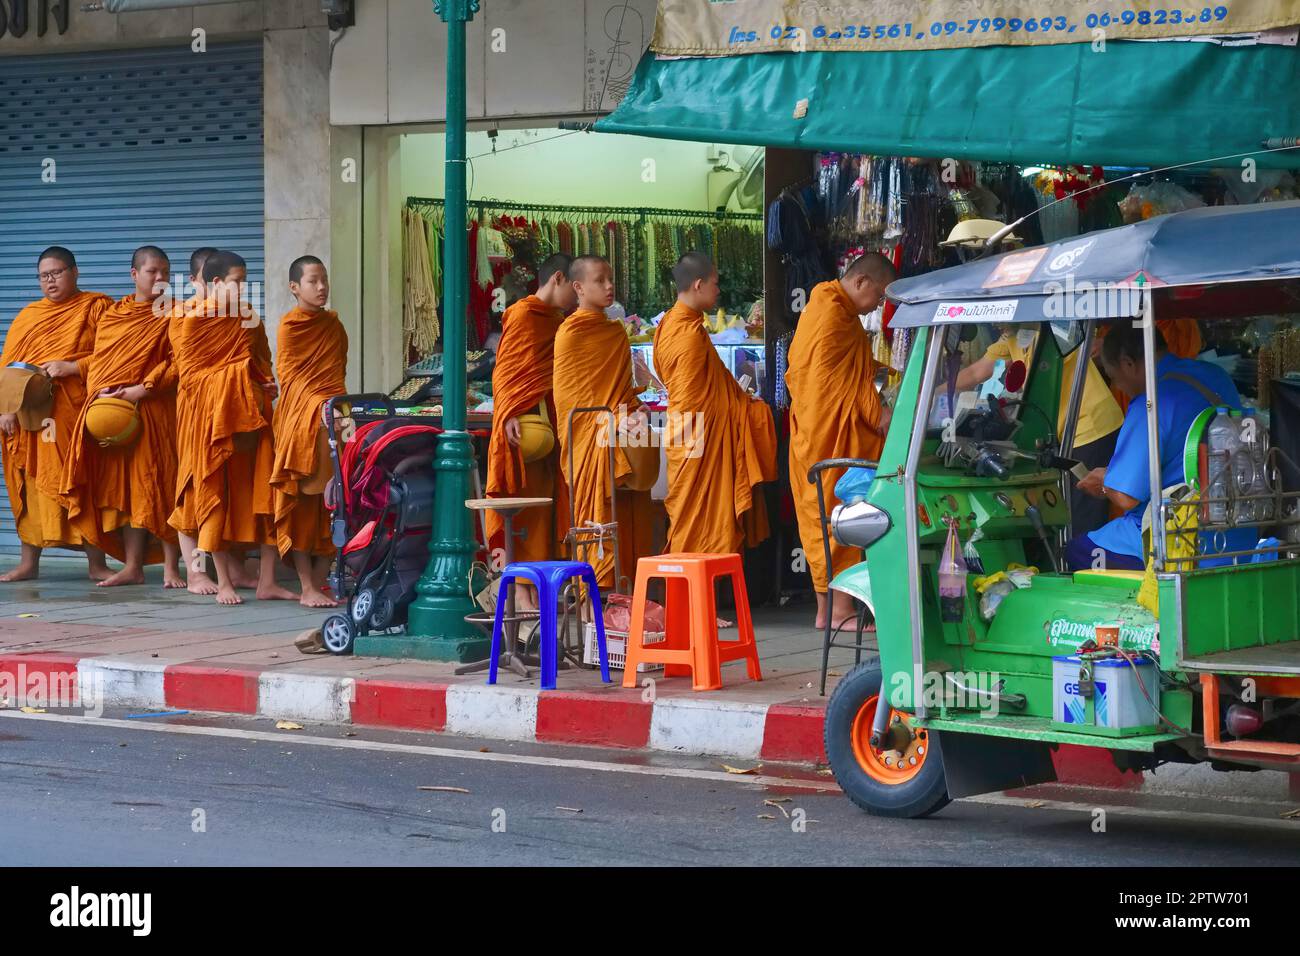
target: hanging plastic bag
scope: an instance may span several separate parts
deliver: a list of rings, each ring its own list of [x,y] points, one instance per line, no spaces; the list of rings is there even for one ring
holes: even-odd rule
[[[852,504],[865,499],[876,476],[876,470],[868,467],[851,467],[846,470],[837,481],[834,487],[834,496],[845,504]]]
[[[956,522],[948,521],[949,530],[938,572],[941,619],[946,622],[960,622],[964,616],[966,599],[967,567],[964,560],[962,547],[957,531]]]

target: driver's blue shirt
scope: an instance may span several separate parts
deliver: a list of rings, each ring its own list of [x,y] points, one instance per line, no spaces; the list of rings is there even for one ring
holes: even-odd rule
[[[1229,376],[1215,364],[1165,354],[1156,362],[1157,400],[1162,489],[1184,482],[1184,448],[1187,435],[1196,417],[1212,404],[1206,395],[1188,383],[1167,377],[1176,374],[1198,381],[1207,390],[1218,395],[1223,405],[1240,411],[1241,403],[1239,393]],[[1148,449],[1147,411],[1144,395],[1138,395],[1131,401],[1118,435],[1114,454],[1107,468],[1104,486],[1134,498],[1138,503],[1133,509],[1088,534],[1094,544],[1111,552],[1143,559],[1142,519],[1151,495]],[[1255,529],[1236,529],[1219,538],[1220,550],[1241,550],[1253,547],[1256,541]],[[1202,567],[1231,562],[1225,560],[1217,562],[1203,562]]]

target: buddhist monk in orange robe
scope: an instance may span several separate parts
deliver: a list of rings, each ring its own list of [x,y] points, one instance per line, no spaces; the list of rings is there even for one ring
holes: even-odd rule
[[[630,343],[623,323],[608,318],[604,310],[614,302],[614,277],[609,263],[599,256],[580,256],[573,261],[569,274],[577,300],[577,310],[565,320],[555,338],[554,391],[562,471],[573,497],[572,525],[607,524],[617,520],[620,566],[616,576],[634,578],[637,559],[653,550],[653,506],[648,491],[617,490],[617,515],[610,515],[610,487],[628,479],[634,471],[617,423],[627,421],[644,433],[645,416],[633,385]],[[591,545],[578,555],[593,566],[602,592],[617,587],[612,541],[605,541],[602,549]],[[569,467],[568,422],[576,408],[605,407],[612,411],[616,424],[611,425],[610,416],[588,413],[573,416],[573,469]],[[611,472],[609,438],[614,431],[614,459]]]
[[[19,362],[43,366],[53,380],[53,407],[44,429],[29,432],[20,427],[15,414],[0,414],[0,434],[4,476],[21,543],[19,566],[0,576],[0,583],[37,578],[42,548],[60,546],[81,547],[87,554],[91,579],[99,581],[111,576],[102,550],[72,527],[59,496],[64,464],[75,435],[77,419],[85,400],[86,360],[93,350],[96,325],[113,300],[101,293],[83,292],[77,288],[78,272],[74,255],[64,247],[51,247],[38,256],[38,276],[44,297],[19,311],[6,335],[0,367]]]
[[[724,554],[741,552],[742,546],[755,546],[770,534],[765,501],[757,485],[776,479],[776,437],[771,413],[761,400],[747,392],[726,368],[703,325],[705,310],[715,308],[720,294],[717,271],[709,256],[692,251],[682,256],[673,271],[678,291],[677,301],[660,322],[654,340],[654,368],[668,392],[667,428],[663,437],[668,463],[668,495],[665,503],[669,518],[668,551],[675,552]]]
[[[566,490],[556,479],[559,472],[560,443],[557,439],[549,455],[527,463],[520,447],[520,415],[537,413],[542,404],[553,431],[558,434],[553,391],[553,367],[556,336],[566,315],[574,308],[577,299],[567,275],[573,257],[560,252],[546,259],[539,268],[537,293],[520,299],[506,310],[493,373],[493,426],[488,450],[486,492],[489,497],[551,498],[556,504],[523,509],[511,520],[516,537],[512,554],[517,561],[540,561],[555,558],[556,540],[568,528]],[[487,512],[488,550],[504,549],[504,523],[496,512]],[[521,584],[516,587],[517,607],[536,607],[532,586]],[[556,521],[556,505],[560,506],[561,519]]]
[[[282,390],[273,417],[275,456],[270,480],[273,490],[277,550],[281,556],[291,556],[301,585],[301,604],[310,607],[331,607],[337,603],[323,591],[333,550],[329,517],[321,493],[309,494],[300,485],[316,472],[322,452],[317,438],[322,427],[322,406],[328,399],[345,393],[348,339],[336,312],[325,309],[329,294],[329,278],[322,260],[310,255],[297,258],[289,268],[289,287],[297,303],[279,322],[277,341],[277,380]]]
[[[895,273],[889,260],[874,252],[857,258],[839,279],[816,285],[801,315],[791,343],[785,379],[790,397],[790,481],[802,546],[817,597],[817,628],[824,627],[828,612],[835,627],[855,616],[850,597],[836,591],[828,608],[827,595],[829,578],[859,560],[861,552],[831,541],[832,570],[826,567],[816,487],[806,479],[816,462],[841,456],[878,461],[887,423],[873,379],[877,368],[870,338],[858,316],[875,311]],[[828,512],[837,502],[832,489],[842,470],[829,469],[821,474]]]
[[[166,523],[174,504],[176,461],[175,371],[168,334],[170,309],[165,298],[171,268],[165,252],[154,245],[135,250],[131,272],[136,291],[113,305],[98,322],[93,353],[88,360],[87,399],[78,420],[63,477],[63,494],[72,524],[90,540],[102,535],[106,549],[125,563],[122,569],[98,584],[102,587],[144,583],[144,564],[163,560],[164,588],[185,587],[177,569],[179,553],[175,531]],[[84,428],[91,402],[102,396],[134,402],[140,422],[136,437],[124,447],[102,447]]]
[[[177,373],[176,413],[178,434],[190,432],[193,428],[193,416],[189,385],[191,377],[184,332],[194,324],[183,321],[187,314],[192,316],[207,297],[201,271],[207,258],[218,251],[215,247],[200,247],[190,255],[189,280],[194,294],[187,300],[174,303],[168,331],[174,367]],[[207,571],[207,555],[197,551],[195,539],[183,531],[177,531],[182,561],[187,570],[187,590],[198,595],[216,595],[217,585]],[[173,525],[179,527],[196,527],[197,523],[191,514],[184,514]],[[179,492],[177,487],[172,493],[173,504]]]
[[[190,430],[178,433],[177,505],[168,521],[179,531],[196,538],[198,551],[212,554],[218,577],[217,603],[241,604],[232,567],[244,547],[260,547],[262,558],[257,590],[259,599],[296,599],[300,596],[276,584],[272,494],[269,481],[273,462],[270,406],[276,387],[258,353],[256,329],[261,320],[241,298],[247,270],[243,258],[224,250],[210,256],[203,266],[206,300],[190,306],[180,320],[187,359]]]

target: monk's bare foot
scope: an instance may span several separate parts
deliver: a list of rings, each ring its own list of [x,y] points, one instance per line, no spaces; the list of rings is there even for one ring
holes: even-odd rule
[[[241,590],[255,590],[258,586],[258,580],[256,576],[246,578],[244,577],[237,577],[232,579],[232,586]]]
[[[198,572],[191,572],[186,587],[190,593],[200,595],[214,595],[218,593],[218,585],[206,573]]]
[[[716,618],[716,626],[719,630],[728,629],[734,627],[735,625],[734,621],[730,621],[720,617]]]
[[[138,585],[146,583],[143,570],[139,568],[125,567],[103,579],[98,581],[97,586],[103,588],[127,585]]]
[[[264,586],[258,585],[256,592],[256,597],[260,600],[300,600],[301,596],[294,592],[277,584]]]
[[[101,583],[116,575],[105,565],[102,567],[91,567],[89,570],[89,576],[90,580]]]
[[[856,620],[856,614],[849,614],[848,616],[832,618],[832,631],[837,631],[843,628],[849,628],[855,624]]]
[[[0,583],[10,583],[37,579],[39,575],[39,566],[32,564],[21,564],[6,573],[0,575]]]
[[[338,602],[328,595],[314,587],[304,589],[300,599],[300,604],[306,607],[318,608],[331,607],[336,607]]]
[[[225,605],[235,605],[242,604],[242,599],[232,586],[219,586],[216,592],[216,602]]]
[[[164,567],[163,576],[163,585],[164,589],[182,589],[187,587],[186,581],[175,568]]]

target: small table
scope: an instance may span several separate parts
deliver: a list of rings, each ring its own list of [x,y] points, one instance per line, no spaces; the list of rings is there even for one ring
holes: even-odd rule
[[[514,561],[514,542],[516,534],[513,528],[513,518],[521,511],[531,507],[549,506],[554,500],[548,497],[503,497],[467,499],[464,506],[473,511],[494,511],[503,519],[505,561],[507,565]],[[533,669],[528,667],[516,651],[518,640],[518,625],[522,617],[516,613],[513,585],[507,594],[505,613],[503,620],[506,632],[503,636],[506,645],[503,650],[501,663],[524,678],[533,677]],[[489,668],[491,657],[490,652],[488,657],[483,660],[464,665],[455,669],[457,675],[482,671]],[[490,543],[484,542],[489,552],[489,564],[491,559]]]

